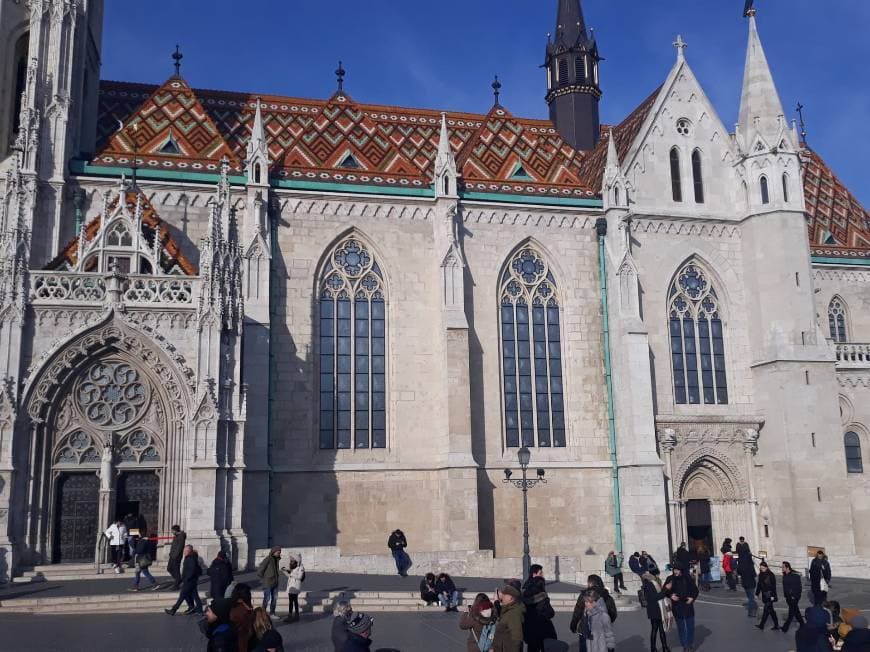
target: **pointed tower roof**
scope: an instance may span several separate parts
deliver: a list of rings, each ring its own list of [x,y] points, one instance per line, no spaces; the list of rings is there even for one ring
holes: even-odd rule
[[[554,36],[553,46],[569,48],[579,45],[586,46],[591,45],[592,41],[588,36],[580,0],[558,0],[558,5],[556,25]]]
[[[251,131],[251,138],[248,143],[247,150],[247,155],[250,160],[253,156],[262,152],[268,152],[267,147],[267,142],[261,108],[261,102],[259,96],[256,101],[256,107],[253,125]]]
[[[784,112],[757,29],[755,13],[749,13],[749,35],[739,115],[739,129],[748,148],[752,146],[757,134],[769,139],[778,137],[784,123]]]
[[[438,147],[435,164],[435,172],[436,176],[441,174],[445,169],[456,170],[456,165],[454,155],[450,143],[446,113],[441,113],[441,123]]]

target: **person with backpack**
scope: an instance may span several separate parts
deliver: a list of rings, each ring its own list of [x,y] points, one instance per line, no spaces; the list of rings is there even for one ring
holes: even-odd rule
[[[233,573],[232,566],[228,560],[224,551],[220,550],[217,554],[216,557],[208,568],[207,573],[210,579],[210,595],[213,600],[223,598],[227,589],[233,581]]]
[[[612,578],[613,586],[613,592],[617,595],[621,595],[620,589],[626,590],[622,570],[624,559],[624,555],[620,552],[618,556],[612,549],[605,561],[605,571],[608,576]]]
[[[642,577],[642,587],[638,592],[639,603],[645,610],[651,626],[650,639],[650,652],[657,652],[657,637],[660,641],[662,646],[662,652],[671,652],[668,645],[666,631],[664,626],[665,616],[661,601],[666,596],[662,589],[661,581],[651,574],[647,573]]]
[[[488,652],[494,647],[496,632],[498,624],[492,603],[487,595],[483,593],[478,593],[473,602],[460,617],[459,626],[461,630],[469,632],[467,647],[467,652]]]
[[[294,620],[299,620],[300,616],[299,609],[299,595],[306,577],[306,573],[300,559],[290,556],[289,559],[289,567],[282,569],[284,573],[288,575],[287,589],[289,602],[288,615],[285,619],[285,623]]]
[[[768,617],[771,617],[773,624],[773,630],[780,630],[777,615],[773,605],[778,601],[776,578],[769,568],[767,563],[763,561],[760,565],[761,571],[758,576],[757,588],[755,592],[757,596],[761,596],[763,607],[763,613],[760,623],[755,626],[759,629],[763,630]]]
[[[552,620],[555,615],[548,596],[542,566],[533,563],[530,567],[530,576],[523,587],[522,598],[526,608],[524,624],[524,639],[527,645],[528,652],[544,652],[544,641],[548,639],[558,639]]]
[[[698,598],[699,591],[692,579],[688,574],[685,566],[678,562],[673,566],[671,575],[666,579],[663,589],[666,595],[670,598],[673,614],[676,621],[679,636],[684,652],[692,652],[694,648],[695,615],[694,602]]]
[[[265,610],[268,606],[270,616],[275,616],[278,595],[279,581],[279,565],[281,554],[281,548],[276,546],[271,549],[269,554],[262,560],[258,567],[257,576],[261,580],[263,591],[263,597],[262,606]]]

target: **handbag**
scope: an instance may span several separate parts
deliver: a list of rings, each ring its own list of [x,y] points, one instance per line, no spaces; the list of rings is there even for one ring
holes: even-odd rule
[[[827,582],[824,578],[821,578],[820,583],[820,589],[818,589],[822,592],[828,592],[829,590],[829,586]]]
[[[152,560],[149,554],[146,553],[138,556],[136,562],[137,560],[137,566],[141,569],[145,569],[149,568],[152,563]]]

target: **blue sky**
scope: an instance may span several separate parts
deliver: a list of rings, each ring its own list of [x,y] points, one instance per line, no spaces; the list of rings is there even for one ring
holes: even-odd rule
[[[503,83],[502,103],[517,116],[546,117],[542,63],[547,32],[554,30],[556,0],[330,0],[307,1],[295,0],[151,0],[147,3],[107,0],[103,48],[103,79],[160,83],[172,73],[171,51],[180,42],[184,56],[182,75],[195,87],[326,99],[335,89],[334,71],[340,58],[348,71],[346,89],[357,101],[485,113],[492,104],[490,84],[496,72]],[[870,207],[870,64],[870,3],[866,0],[757,0],[759,29],[789,119],[798,101],[804,103],[809,142],[865,205]],[[744,0],[583,0],[587,23],[595,28],[602,56],[602,121],[619,122],[665,78],[675,58],[672,42],[679,32],[690,46],[685,54],[727,127],[736,122],[747,35],[747,21],[741,17]]]

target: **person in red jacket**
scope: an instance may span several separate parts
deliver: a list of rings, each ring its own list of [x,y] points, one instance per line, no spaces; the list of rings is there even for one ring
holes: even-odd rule
[[[736,587],[737,585],[735,572],[736,572],[735,566],[733,558],[733,553],[728,552],[723,555],[722,566],[727,584],[730,591],[736,591]]]

